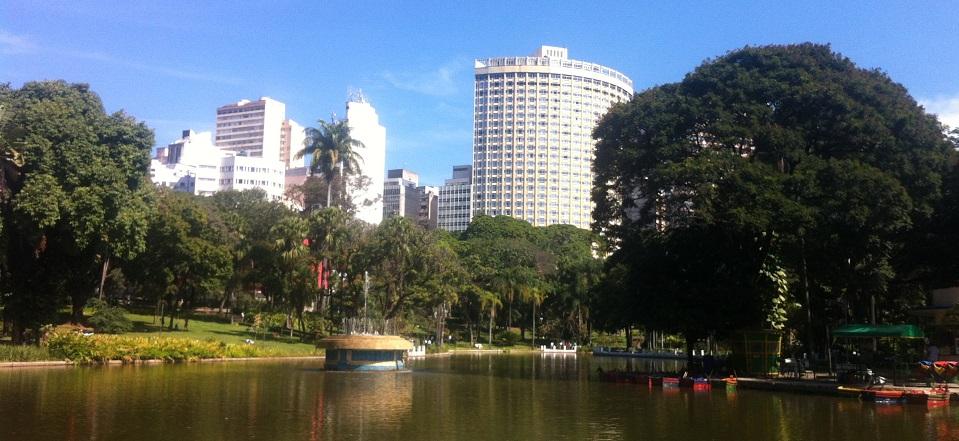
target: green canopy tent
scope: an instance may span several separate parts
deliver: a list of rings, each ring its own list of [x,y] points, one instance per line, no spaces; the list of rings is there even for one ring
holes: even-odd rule
[[[914,339],[923,339],[925,336],[922,330],[919,326],[910,324],[890,325],[850,324],[838,327],[831,332],[833,338],[870,338],[868,339],[883,338]],[[899,377],[895,359],[899,357],[894,356],[893,363],[893,383],[896,384]],[[832,371],[832,358],[830,353],[829,361],[830,367],[830,371]]]
[[[924,338],[924,332],[916,325],[879,325],[857,324],[851,324],[838,327],[832,333],[832,337],[859,338],[872,338],[881,337],[904,338]]]

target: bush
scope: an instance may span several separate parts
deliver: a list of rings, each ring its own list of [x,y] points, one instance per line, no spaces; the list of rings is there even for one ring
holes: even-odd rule
[[[167,337],[142,337],[107,335],[97,335],[85,336],[78,333],[58,330],[50,333],[45,344],[51,356],[80,363],[103,362],[113,360],[132,362],[145,360],[182,361],[195,361],[201,359],[250,357],[260,357],[273,355],[271,351],[247,345],[228,344],[215,340],[203,340]]]
[[[98,332],[112,334],[116,334],[128,332],[132,329],[133,325],[131,321],[127,318],[128,311],[120,307],[111,306],[102,300],[92,298],[88,304],[94,311],[93,315],[86,321]]]
[[[41,347],[30,345],[0,345],[0,362],[21,362],[40,361],[53,360],[55,359],[49,352],[46,347]]]
[[[517,344],[520,339],[520,335],[510,331],[505,331],[500,333],[496,336],[496,340],[501,344],[505,346],[512,346]]]

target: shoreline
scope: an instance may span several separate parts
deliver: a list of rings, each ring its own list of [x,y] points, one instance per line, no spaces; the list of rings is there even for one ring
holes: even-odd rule
[[[18,362],[0,362],[0,370],[23,368],[43,368],[64,367],[150,365],[196,363],[208,363],[254,361],[292,361],[315,360],[325,360],[325,355],[294,355],[292,356],[244,357],[228,358],[205,358],[194,360],[177,360],[171,361],[159,359],[136,360],[132,361],[113,360],[85,363],[81,363],[65,360],[26,361]],[[504,354],[512,352],[535,352],[532,350],[527,351],[511,349],[486,349],[480,350],[474,349],[454,350],[443,352],[425,354],[422,358],[442,357],[457,354]]]
[[[79,363],[63,360],[32,361],[24,362],[0,362],[0,370],[5,369],[28,368],[61,367],[108,366],[123,366],[173,364],[198,363],[234,362],[247,361],[292,361],[315,360],[325,360],[325,356],[280,356],[258,357],[216,358],[208,358],[193,360],[191,361],[187,360],[171,361],[158,359],[138,360],[133,361],[115,360],[87,363]]]

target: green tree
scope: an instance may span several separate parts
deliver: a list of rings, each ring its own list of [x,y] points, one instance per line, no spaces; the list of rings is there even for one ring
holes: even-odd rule
[[[364,147],[361,142],[351,137],[349,126],[345,120],[337,121],[332,118],[330,122],[319,120],[319,128],[309,127],[305,129],[306,137],[304,148],[295,154],[295,158],[299,159],[306,155],[312,155],[310,169],[312,174],[320,174],[326,183],[327,198],[326,207],[331,207],[333,183],[337,176],[337,169],[341,181],[345,182],[345,177],[359,173],[361,157],[356,149]],[[341,183],[340,188],[345,190],[345,184]]]
[[[723,304],[770,305],[777,288],[763,281],[772,261],[780,262],[793,297],[806,309],[805,340],[809,342],[821,340],[815,330],[840,320],[868,320],[866,299],[879,298],[892,318],[919,299],[900,279],[913,273],[916,260],[897,257],[910,254],[909,232],[942,214],[938,212],[951,148],[939,122],[921,108],[903,87],[878,70],[865,70],[823,45],[747,47],[706,62],[678,83],[652,88],[608,112],[593,134],[598,140],[593,197],[596,204],[594,229],[622,248],[616,254],[649,257],[636,260],[619,257],[609,269],[625,267],[644,287],[661,291],[631,293],[651,301],[658,298],[683,304],[680,290],[720,296]],[[675,318],[686,323],[686,333],[700,335],[734,324],[760,326],[770,312],[750,307],[732,323],[705,319],[693,311]],[[666,256],[673,266],[663,268],[679,280],[661,280],[642,266],[658,267],[657,258]],[[693,277],[728,284],[722,293],[698,284]],[[634,314],[658,325],[668,325],[657,318]],[[691,252],[709,243],[707,253]],[[703,256],[725,261],[705,262]],[[696,329],[704,323],[714,329]],[[700,308],[690,303],[683,308]]]
[[[147,220],[143,189],[148,182],[146,177],[153,134],[144,124],[121,112],[107,115],[98,96],[85,85],[53,81],[27,83],[17,90],[6,89],[0,94],[5,122],[1,125],[4,160],[4,196],[1,207],[4,238],[3,276],[5,313],[13,325],[14,340],[22,341],[26,329],[37,329],[50,319],[65,295],[72,299],[74,321],[82,320],[83,304],[104,282],[111,258],[131,258],[144,249]]]
[[[383,318],[390,319],[398,316],[411,306],[431,303],[437,296],[444,296],[448,291],[445,286],[438,292],[437,278],[447,274],[443,261],[455,258],[448,248],[438,245],[436,236],[416,225],[407,218],[393,217],[384,221],[373,232],[368,245],[362,251],[363,265],[376,280],[382,291],[380,299],[380,309]]]
[[[303,324],[303,311],[307,302],[315,298],[316,278],[309,252],[309,241],[307,237],[309,230],[309,224],[307,220],[295,215],[282,220],[272,228],[271,235],[274,239],[275,250],[281,257],[280,275],[283,298],[290,311],[289,316],[291,335],[293,330],[292,321],[294,316]]]
[[[156,299],[161,318],[161,326],[165,321],[165,315],[169,315],[169,328],[174,330],[176,317],[184,318],[184,329],[189,327],[189,315],[181,315],[202,299],[219,298],[232,273],[233,265],[230,246],[225,240],[228,234],[225,226],[212,217],[206,205],[202,204],[199,197],[162,188],[158,188],[153,202],[155,210],[150,219],[147,237],[149,247],[125,266],[125,274],[144,288],[145,294]]]
[[[274,293],[270,288],[276,288],[280,261],[271,238],[271,229],[284,218],[293,215],[292,211],[280,202],[270,200],[262,189],[241,191],[224,191],[200,200],[211,205],[211,216],[217,219],[217,223],[224,226],[226,243],[230,245],[233,268],[231,277],[227,281],[220,302],[221,309],[228,303],[235,302],[238,296],[253,297],[257,291],[267,296],[272,304]]]

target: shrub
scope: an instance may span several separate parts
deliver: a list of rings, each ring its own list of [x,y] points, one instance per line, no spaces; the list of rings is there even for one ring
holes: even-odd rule
[[[86,321],[98,332],[112,334],[116,334],[128,332],[132,329],[133,325],[126,315],[129,312],[120,307],[112,306],[101,300],[92,298],[88,304],[94,311],[93,315]]]
[[[512,346],[519,342],[520,338],[519,334],[509,331],[505,331],[498,334],[495,338],[503,345],[508,346]]]
[[[103,362],[113,360],[132,362],[143,360],[194,361],[201,359],[249,357],[259,357],[273,355],[270,351],[247,345],[234,345],[211,339],[203,340],[169,337],[143,337],[108,335],[98,335],[84,336],[75,332],[53,331],[47,336],[46,345],[51,356],[80,363]]]

